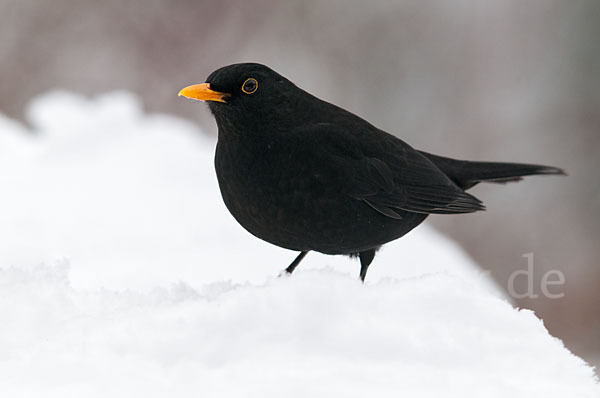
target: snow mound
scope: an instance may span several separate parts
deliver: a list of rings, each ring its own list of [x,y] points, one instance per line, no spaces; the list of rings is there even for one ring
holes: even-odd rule
[[[5,397],[163,397],[170,396],[247,397],[367,397],[597,397],[600,391],[589,366],[566,350],[558,339],[552,338],[532,312],[514,310],[508,303],[459,278],[444,274],[380,282],[365,286],[344,274],[323,270],[307,271],[289,278],[271,279],[262,284],[211,284],[198,291],[182,283],[145,293],[106,290],[78,291],[70,287],[65,268],[39,267],[33,270],[7,269],[0,272],[0,317],[5,321],[0,336],[0,389]]]
[[[0,242],[0,396],[5,397],[163,397],[167,396],[252,397],[408,396],[415,397],[599,397],[600,388],[591,368],[551,336],[532,312],[514,309],[465,253],[449,240],[425,226],[384,248],[374,262],[365,286],[357,280],[358,264],[346,258],[310,254],[292,277],[275,277],[296,254],[259,241],[236,224],[221,202],[212,165],[213,142],[190,123],[167,115],[144,115],[137,99],[126,93],[114,93],[89,100],[59,91],[36,99],[28,110],[32,130],[0,115]]]

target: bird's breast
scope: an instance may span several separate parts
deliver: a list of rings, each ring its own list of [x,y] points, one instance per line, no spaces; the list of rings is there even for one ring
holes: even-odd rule
[[[275,245],[294,250],[314,250],[330,254],[347,254],[378,246],[404,233],[405,229],[418,224],[425,216],[421,217],[413,223],[409,214],[403,222],[383,216],[361,201],[354,198],[346,191],[344,181],[348,178],[336,166],[326,159],[311,154],[311,150],[280,145],[276,142],[265,142],[260,144],[240,145],[219,141],[215,157],[215,166],[222,197],[229,211],[244,228],[254,235]]]
[[[331,228],[324,225],[333,211],[342,211],[347,199],[331,186],[331,176],[327,175],[326,167],[313,164],[315,159],[308,159],[293,148],[283,148],[276,142],[266,142],[260,147],[231,145],[227,142],[218,142],[215,158],[215,167],[223,200],[231,213],[242,226],[255,235],[274,244],[293,249],[303,249],[301,240],[310,241],[313,234]]]

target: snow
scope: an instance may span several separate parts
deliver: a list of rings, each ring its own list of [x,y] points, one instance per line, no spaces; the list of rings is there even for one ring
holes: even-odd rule
[[[270,245],[251,236],[231,218],[221,201],[212,164],[214,141],[191,123],[171,116],[144,113],[137,98],[121,91],[90,99],[55,91],[34,100],[28,109],[30,128],[0,115],[0,297],[0,397],[162,397],[166,396],[259,397],[399,396],[430,397],[599,397],[600,388],[591,368],[552,337],[532,311],[514,309],[490,279],[456,244],[425,225],[381,250],[370,270],[366,285],[359,284],[357,260],[310,253],[292,277],[276,277],[296,254]]]

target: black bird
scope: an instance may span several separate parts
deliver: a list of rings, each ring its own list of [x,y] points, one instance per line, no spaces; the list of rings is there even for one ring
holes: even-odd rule
[[[416,150],[398,138],[379,129],[352,113],[315,97],[264,65],[253,63],[242,63],[223,67],[211,73],[203,84],[192,85],[181,90],[179,96],[206,101],[218,124],[218,140],[215,157],[215,166],[222,197],[229,211],[244,228],[257,237],[278,246],[301,252],[285,270],[290,274],[309,251],[317,251],[325,254],[359,256],[361,265],[360,278],[364,281],[368,268],[380,246],[401,237],[418,225],[430,214],[459,214],[485,210],[482,202],[464,191],[481,182],[503,183],[521,180],[523,176],[538,174],[564,174],[560,168],[538,165],[456,160]]]

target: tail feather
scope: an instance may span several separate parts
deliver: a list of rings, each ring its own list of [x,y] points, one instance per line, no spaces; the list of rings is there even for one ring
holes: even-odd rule
[[[467,189],[481,182],[503,183],[519,181],[525,176],[534,175],[566,175],[562,169],[550,166],[513,163],[489,162],[466,161],[447,158],[431,154],[424,152],[420,152],[425,156],[460,187],[463,189]]]

